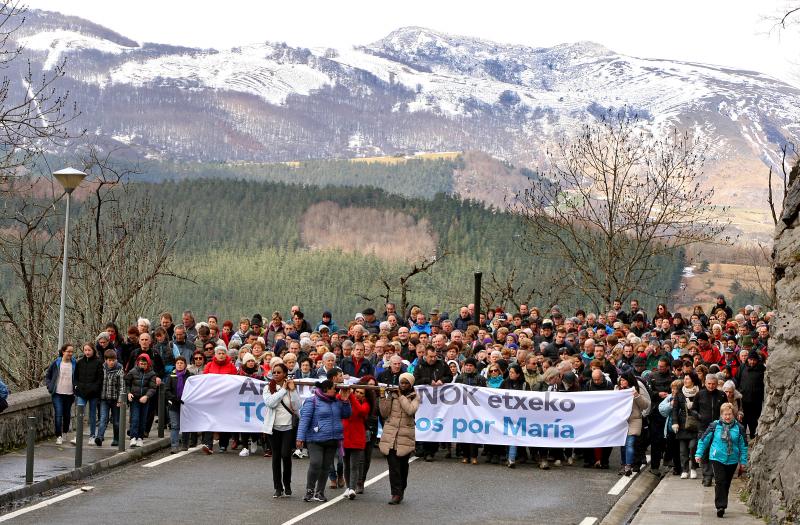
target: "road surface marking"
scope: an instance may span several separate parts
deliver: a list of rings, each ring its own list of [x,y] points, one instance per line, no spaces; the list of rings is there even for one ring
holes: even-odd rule
[[[142,465],[145,468],[152,468],[168,462],[197,451],[203,447],[201,446],[198,446],[191,448],[187,451],[183,451],[173,454],[167,456],[158,460]]]
[[[344,499],[344,495],[342,494],[324,503],[281,524],[282,525],[293,525],[310,516],[326,508],[331,506]],[[365,482],[365,488],[388,476],[389,472],[388,469],[382,473]],[[416,456],[409,459],[409,464],[418,458]]]
[[[608,492],[609,495],[618,495],[622,493],[627,486],[639,473],[635,472],[630,476],[622,476]],[[650,459],[650,455],[646,455],[646,463],[649,463]]]
[[[0,516],[0,522],[4,522],[22,515],[48,506],[53,504],[89,491],[94,488],[91,486],[85,486],[60,495],[59,495],[34,505]]]
[[[593,525],[597,522],[597,518],[595,517],[586,517],[578,524],[581,525]]]

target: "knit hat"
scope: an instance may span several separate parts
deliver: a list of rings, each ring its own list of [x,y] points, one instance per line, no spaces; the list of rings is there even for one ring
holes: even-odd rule
[[[399,379],[401,381],[405,380],[408,381],[411,386],[413,386],[415,381],[413,374],[407,373],[408,372],[400,374]]]
[[[96,338],[96,342],[97,340],[98,342],[102,339],[104,339],[108,341],[110,341],[110,335],[108,332],[104,331],[104,332],[99,333]]]
[[[743,335],[740,340],[740,346],[743,347],[751,347],[753,346],[752,337],[749,335]]]
[[[747,358],[750,359],[754,359],[758,361],[762,360],[761,359],[760,356],[757,351],[753,350],[752,349],[749,353]]]
[[[242,364],[246,364],[247,362],[251,360],[256,361],[256,360],[252,353],[248,352],[249,353],[245,353],[241,360]]]
[[[250,324],[253,325],[263,326],[263,318],[261,314],[255,313],[257,314],[254,314],[251,320]]]

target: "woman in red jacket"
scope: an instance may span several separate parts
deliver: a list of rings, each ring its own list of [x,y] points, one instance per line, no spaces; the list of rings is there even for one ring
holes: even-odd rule
[[[238,371],[227,353],[226,349],[219,345],[215,350],[214,358],[204,367],[203,374],[222,374],[237,375]],[[213,453],[213,431],[208,431],[203,433],[203,452],[209,455]],[[230,437],[230,433],[224,432],[219,432],[219,452],[224,453],[227,449]]]
[[[360,481],[364,460],[364,450],[366,446],[366,423],[370,413],[370,406],[366,399],[365,390],[357,389],[348,397],[352,408],[351,416],[343,421],[344,437],[343,441],[344,453],[344,474],[348,488],[344,491],[344,497],[353,500],[356,496],[356,488]]]

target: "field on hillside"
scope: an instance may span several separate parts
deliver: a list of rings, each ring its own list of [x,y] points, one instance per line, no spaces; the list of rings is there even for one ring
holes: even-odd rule
[[[679,289],[675,292],[673,309],[685,313],[690,313],[694,305],[700,304],[707,313],[715,302],[718,294],[724,294],[729,305],[734,309],[740,308],[748,304],[762,304],[766,302],[762,294],[762,288],[768,289],[771,276],[771,268],[764,266],[756,266],[741,264],[729,264],[711,263],[707,272],[699,273],[699,265],[687,267],[684,272]]]

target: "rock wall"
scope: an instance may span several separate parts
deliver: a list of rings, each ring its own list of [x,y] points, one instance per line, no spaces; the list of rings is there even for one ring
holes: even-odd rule
[[[54,415],[51,397],[45,387],[36,389],[12,394],[8,397],[9,407],[0,416],[0,453],[25,446],[27,433],[27,416],[36,416],[37,441],[54,435]]]
[[[778,314],[770,334],[770,353],[767,365],[765,405],[758,425],[758,436],[751,445],[751,461],[748,504],[753,511],[771,523],[793,523],[800,518],[800,183],[799,163],[792,171],[782,216],[777,228],[773,255]]]

